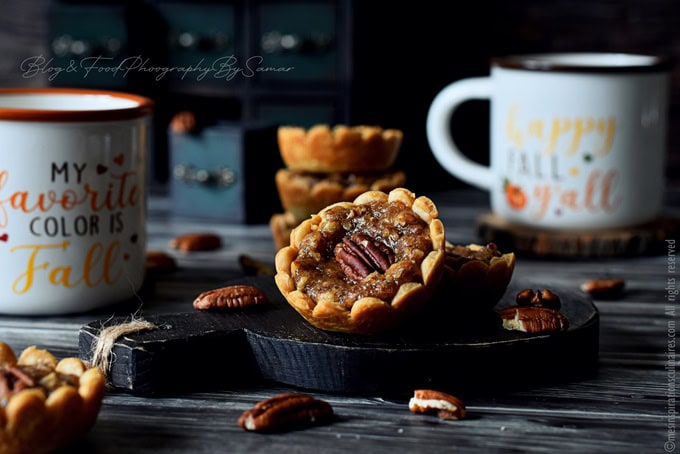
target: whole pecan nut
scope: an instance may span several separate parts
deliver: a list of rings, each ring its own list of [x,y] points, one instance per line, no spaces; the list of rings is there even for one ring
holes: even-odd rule
[[[416,413],[437,413],[438,417],[442,419],[460,419],[464,418],[466,414],[466,410],[465,406],[461,400],[454,396],[440,391],[429,389],[418,389],[414,391],[414,395],[409,402],[409,411]]]
[[[252,408],[243,412],[238,421],[238,425],[245,430],[261,432],[303,428],[329,422],[333,416],[333,410],[330,404],[324,401],[302,393],[283,393],[259,402]]]
[[[233,285],[225,287],[211,290],[202,293],[194,300],[193,305],[195,309],[203,310],[214,309],[231,309],[242,308],[264,303],[269,302],[265,293],[255,287],[246,285]]]
[[[592,297],[600,299],[615,299],[622,296],[625,285],[625,280],[618,278],[606,278],[604,279],[595,279],[586,281],[580,286],[581,290],[591,295]]]
[[[503,329],[512,330],[516,330],[528,333],[542,333],[560,331],[566,331],[569,326],[568,319],[557,310],[546,307],[534,306],[512,306],[499,311],[498,313],[502,320]]]
[[[212,233],[186,233],[188,234],[181,235],[174,238],[170,241],[170,247],[186,252],[215,250],[221,247],[221,237]]]
[[[197,121],[196,116],[193,112],[189,111],[180,111],[175,114],[172,118],[170,124],[170,129],[175,133],[181,134],[185,134],[190,133],[196,131],[197,127]]]
[[[343,238],[342,242],[338,243],[335,248],[335,256],[343,271],[349,278],[356,282],[360,281],[373,272],[378,271],[384,273],[390,266],[394,260],[394,254],[392,250],[380,241],[374,240],[367,235],[362,233],[355,233],[350,236]]]
[[[147,270],[152,271],[171,271],[177,269],[177,264],[175,258],[163,251],[146,251],[145,265]]]
[[[557,310],[561,309],[561,302],[558,295],[548,289],[534,291],[531,289],[525,289],[518,292],[516,296],[516,301],[519,306],[527,306],[546,307]]]

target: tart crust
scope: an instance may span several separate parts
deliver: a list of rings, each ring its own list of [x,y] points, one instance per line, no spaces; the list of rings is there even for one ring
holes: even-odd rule
[[[292,230],[290,237],[290,245],[279,250],[276,255],[276,285],[291,306],[309,323],[323,330],[371,335],[393,329],[405,321],[427,304],[438,285],[443,271],[444,262],[445,232],[436,207],[430,199],[424,196],[416,197],[409,189],[397,188],[387,193],[380,191],[367,191],[351,202],[338,202],[325,208]],[[347,272],[337,251],[348,239],[358,247],[366,241],[390,258],[387,266],[375,268],[362,277]]]
[[[445,247],[445,262],[444,271],[439,290],[441,297],[437,299],[439,304],[449,304],[454,311],[475,311],[491,309],[496,305],[505,293],[513,275],[516,258],[514,253],[503,253],[496,248],[495,244],[481,245],[477,244],[455,245],[447,241]]]
[[[75,356],[58,361],[50,352],[32,346],[25,349],[17,359],[13,350],[6,344],[0,341],[0,371],[4,376],[4,389],[0,391],[0,453],[5,454],[29,453],[33,454],[50,453],[69,444],[90,430],[96,421],[105,391],[105,376],[98,368],[88,368],[84,362]],[[20,387],[16,382],[20,380],[15,377],[22,374],[24,378]]]
[[[404,186],[406,178],[405,173],[401,171],[370,173],[349,173],[317,174],[295,171],[288,169],[281,169],[277,171],[275,179],[279,195],[283,208],[297,219],[298,223],[316,213],[325,207],[340,201],[351,201],[364,192],[371,190],[386,192],[396,188]]]
[[[376,126],[353,126],[337,125],[331,129],[328,125],[316,125],[307,130],[301,127],[289,126],[278,127],[278,144],[283,161],[290,170],[319,173],[350,172],[377,172],[386,170],[394,164],[403,139],[402,131],[395,129],[386,129]]]

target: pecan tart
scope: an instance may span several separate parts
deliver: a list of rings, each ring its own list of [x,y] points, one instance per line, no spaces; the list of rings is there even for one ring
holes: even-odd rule
[[[372,173],[342,173],[322,174],[296,171],[288,169],[280,169],[276,174],[275,180],[282,205],[285,210],[295,216],[300,222],[327,206],[340,201],[351,201],[364,192],[372,190],[388,192],[396,188],[404,186],[406,178],[403,171],[391,171]]]
[[[447,241],[445,245],[445,262],[444,271],[439,291],[441,296],[437,298],[438,304],[450,305],[453,310],[484,310],[489,309],[496,305],[506,291],[513,275],[515,264],[515,253],[502,253],[493,242],[486,245],[471,244],[463,245],[455,245]]]
[[[318,328],[330,331],[364,334],[376,334],[396,327],[418,311],[428,302],[440,281],[444,263],[445,232],[436,207],[430,199],[423,196],[417,197],[408,189],[398,188],[387,193],[376,191],[365,192],[352,202],[339,202],[325,208],[292,230],[289,246],[281,249],[276,254],[276,284],[290,305],[310,323]]]
[[[278,128],[278,143],[281,155],[286,166],[291,170],[318,173],[353,172],[377,172],[386,170],[392,166],[396,159],[403,137],[402,131],[395,129],[386,129],[376,126],[353,126],[337,125],[331,129],[328,125],[316,125],[308,130],[293,126],[282,126]]]
[[[23,453],[39,454],[52,452],[68,444],[84,434],[94,425],[101,405],[105,389],[105,377],[99,369],[89,368],[77,357],[66,358],[59,361],[49,352],[32,346],[25,349],[17,359],[14,352],[7,344],[0,342],[0,453],[6,454]]]

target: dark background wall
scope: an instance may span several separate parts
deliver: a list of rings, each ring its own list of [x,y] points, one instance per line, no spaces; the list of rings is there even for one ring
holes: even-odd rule
[[[425,0],[408,7],[391,6],[388,12],[364,2],[356,2],[354,15],[356,29],[353,113],[356,121],[372,122],[402,128],[405,134],[404,145],[399,164],[417,179],[413,184],[444,187],[461,184],[447,175],[433,158],[425,137],[425,120],[430,103],[437,93],[449,83],[460,78],[488,75],[489,57],[514,53],[558,51],[601,51],[669,54],[677,60],[673,73],[669,134],[669,156],[668,177],[674,180],[680,177],[680,53],[680,0],[534,0],[455,2],[454,15],[447,13],[443,3]],[[480,162],[488,162],[488,103],[475,101],[461,107],[452,120],[453,134],[461,149]]]
[[[414,3],[391,3],[356,1],[353,6],[353,77],[351,81],[351,122],[401,128],[406,137],[396,166],[406,169],[411,186],[420,191],[458,186],[463,184],[444,172],[432,156],[425,137],[425,120],[429,104],[437,93],[450,82],[461,78],[488,74],[488,61],[491,56],[513,53],[552,51],[607,51],[669,54],[680,61],[680,2],[676,0],[536,0],[453,2],[454,15],[440,1],[422,0]],[[46,12],[49,0],[0,0],[0,86],[38,86],[48,84],[44,77],[22,78],[19,63],[29,56],[48,53]],[[472,102],[460,109],[454,117],[453,132],[460,146],[479,162],[488,162],[488,102]],[[673,74],[669,135],[669,179],[676,182],[680,175],[680,65],[676,65]]]

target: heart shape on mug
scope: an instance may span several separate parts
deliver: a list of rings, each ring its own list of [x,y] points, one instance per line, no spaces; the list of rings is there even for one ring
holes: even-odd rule
[[[113,162],[119,166],[121,166],[124,162],[124,155],[121,153],[120,153],[113,158]]]
[[[131,235],[130,239],[131,243],[135,244],[138,240],[138,236],[135,232],[135,234]]]
[[[3,233],[5,234],[0,235],[0,241],[5,242],[7,242],[9,238],[9,235],[7,233]]]
[[[100,164],[98,164],[96,168],[96,172],[99,176],[100,175],[107,172],[108,168],[107,166]]]

